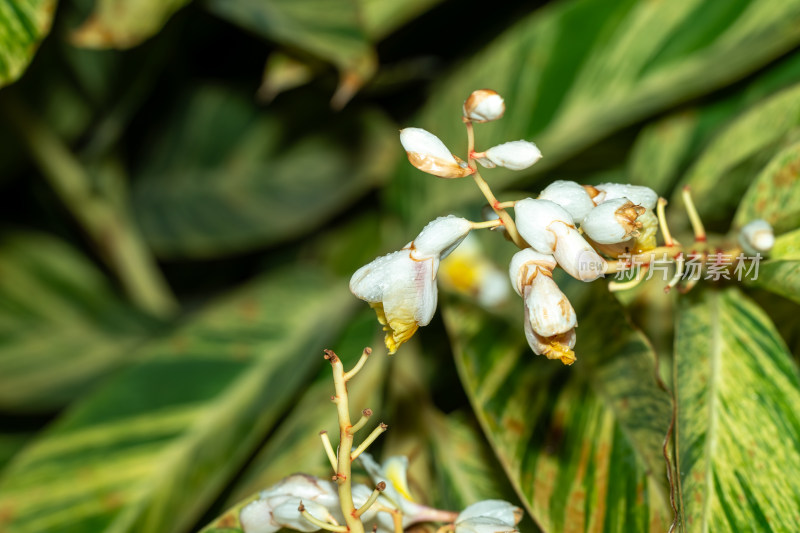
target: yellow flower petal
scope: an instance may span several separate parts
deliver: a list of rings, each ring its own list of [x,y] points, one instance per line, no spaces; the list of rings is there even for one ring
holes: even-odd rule
[[[389,355],[393,355],[396,352],[400,345],[406,342],[412,337],[419,327],[419,325],[412,316],[394,317],[390,320],[387,320],[382,302],[368,304],[376,311],[376,313],[379,323],[383,325],[383,329],[386,333],[385,340],[385,345],[389,351]]]
[[[384,473],[395,489],[406,499],[410,501],[414,501],[407,483],[406,468],[407,470],[407,463],[400,458],[402,457],[391,457],[384,462],[383,467]]]

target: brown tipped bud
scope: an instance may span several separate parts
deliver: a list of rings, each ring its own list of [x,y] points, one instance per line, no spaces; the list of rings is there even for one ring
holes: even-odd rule
[[[475,172],[467,164],[453,155],[440,139],[431,133],[421,128],[406,128],[400,131],[400,140],[412,165],[425,172],[443,178],[458,178],[467,176]]]
[[[305,511],[305,507],[302,501],[303,500],[301,500],[298,507],[298,511],[302,513],[303,512]]]
[[[362,415],[366,417],[369,417],[373,415],[373,413],[372,409],[368,408],[367,408],[362,411]]]
[[[379,426],[382,430],[386,430],[388,429],[388,425],[382,422],[381,422]]]
[[[376,489],[381,492],[385,490],[386,488],[386,484],[383,480],[376,485]]]
[[[647,211],[644,207],[635,204],[626,198],[619,198],[605,201],[590,211],[584,219],[581,228],[594,241],[601,244],[613,244],[625,241],[638,235],[638,231],[642,226],[642,222],[636,219]]]
[[[502,117],[505,111],[505,106],[503,98],[494,90],[486,89],[480,89],[472,92],[463,105],[463,113],[465,117],[472,121],[480,123],[496,120]]]
[[[326,430],[323,430],[319,432],[320,435],[324,435],[328,433],[327,432]]]
[[[363,353],[367,355],[371,355],[372,351],[373,350],[369,347],[365,347],[363,351]]]

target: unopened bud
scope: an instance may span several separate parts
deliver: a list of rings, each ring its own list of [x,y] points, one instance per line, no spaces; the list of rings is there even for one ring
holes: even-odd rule
[[[407,153],[409,161],[418,169],[433,175],[445,178],[458,178],[472,174],[473,170],[465,163],[454,156],[440,139],[433,134],[423,129],[414,127],[401,130],[400,135],[401,143]]]
[[[621,198],[627,198],[635,204],[642,206],[647,209],[655,209],[658,198],[657,193],[648,187],[628,184],[612,183],[605,183],[591,187],[598,191],[598,194],[593,196],[594,203],[598,205],[609,200]],[[591,193],[587,185],[587,191]]]
[[[471,230],[472,226],[471,221],[452,215],[439,217],[427,224],[413,242],[412,258],[419,259],[436,256],[442,259],[446,257],[461,243]]]
[[[552,276],[552,272],[555,268],[557,263],[552,255],[539,253],[531,248],[526,248],[516,253],[512,258],[509,267],[509,275],[511,283],[518,295],[522,296],[524,292],[524,288],[532,283],[533,279],[540,273],[546,276]]]
[[[552,183],[541,192],[539,199],[543,199],[548,200],[557,204],[564,208],[570,214],[574,221],[581,221],[595,205],[587,189],[573,181],[559,180]]]
[[[526,315],[525,320],[530,322],[532,330],[540,336],[549,337],[566,332],[577,325],[576,315],[573,308],[567,298],[552,279],[552,271],[556,263],[552,256],[540,254],[529,248],[516,253],[512,259],[509,274],[517,292],[523,296],[525,303]]]
[[[495,91],[487,89],[480,89],[472,92],[463,105],[463,112],[464,116],[475,122],[481,123],[496,120],[502,117],[505,111],[505,106],[503,98]]]
[[[638,236],[638,230],[642,227],[642,223],[637,220],[639,216],[643,215],[647,211],[644,207],[636,205],[626,198],[619,198],[604,202],[590,211],[583,221],[581,227],[586,234],[594,241],[601,244],[615,244],[629,239]]]
[[[520,140],[506,143],[492,147],[485,152],[486,157],[494,164],[505,167],[512,170],[522,170],[529,167],[541,159],[542,155],[536,145],[528,141]]]
[[[740,230],[739,237],[739,241],[744,251],[750,254],[754,255],[758,253],[768,253],[774,247],[775,239],[773,229],[771,225],[766,221],[762,219],[757,219],[747,224]]]

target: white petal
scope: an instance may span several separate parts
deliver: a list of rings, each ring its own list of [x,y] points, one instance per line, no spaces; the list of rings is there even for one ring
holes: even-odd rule
[[[273,517],[274,521],[283,526],[296,530],[306,532],[311,532],[320,530],[320,528],[310,522],[303,516],[299,510],[299,506],[301,502],[301,498],[294,498],[276,507],[273,511]],[[324,521],[331,515],[327,508],[317,503],[303,500],[302,502],[306,510],[314,517]]]
[[[281,529],[281,525],[273,521],[272,516],[272,509],[266,500],[259,499],[252,502],[245,506],[240,512],[239,519],[244,533],[275,533]]]
[[[492,147],[485,152],[487,158],[497,165],[505,167],[514,170],[522,170],[529,167],[541,159],[542,155],[536,145],[528,141],[521,140],[506,143]]]
[[[440,217],[427,224],[413,242],[413,257],[419,260],[435,256],[446,257],[452,250],[456,248],[469,233],[471,229],[471,222],[463,218],[451,215]]]
[[[767,253],[773,248],[775,241],[773,229],[771,225],[766,221],[762,219],[757,219],[747,224],[740,230],[739,241],[742,246],[743,250],[749,254],[754,255],[757,253]]]
[[[584,281],[592,281],[604,275],[606,262],[586,241],[575,228],[556,221],[548,227],[556,234],[557,242],[554,257],[560,266],[569,274],[575,278]]]
[[[350,290],[357,297],[369,303],[376,303],[382,301],[385,290],[399,273],[408,268],[409,254],[408,250],[401,250],[378,258],[357,270],[350,279]]]
[[[574,224],[571,216],[564,208],[551,201],[528,198],[517,202],[515,206],[516,226],[521,236],[538,252],[545,254],[553,254],[556,247],[556,235],[547,227],[555,221],[559,221],[570,226]]]
[[[474,517],[462,522],[457,522],[455,528],[455,533],[512,533],[519,531],[514,525],[510,525],[498,519],[489,517]]]
[[[552,255],[540,253],[531,248],[527,248],[518,252],[513,256],[509,266],[509,276],[512,285],[517,293],[521,296],[525,285],[530,281],[531,276],[535,273],[534,269],[538,267],[546,268],[551,271],[556,267],[556,261]]]
[[[648,209],[654,209],[658,199],[657,193],[648,187],[628,184],[610,183],[599,184],[594,186],[597,190],[604,194],[600,194],[594,198],[595,203],[598,204],[609,200],[626,197],[635,204],[640,205]]]
[[[270,488],[260,493],[261,499],[268,499],[273,508],[289,498],[299,498],[305,501],[314,501],[324,506],[329,507],[338,505],[338,486],[330,480],[325,480],[306,474],[294,474],[284,478]]]
[[[572,181],[560,180],[552,183],[541,192],[539,199],[543,199],[551,201],[563,207],[571,216],[574,221],[581,221],[595,205],[585,188],[581,185]]]
[[[465,102],[463,106],[464,115],[476,122],[484,122],[496,120],[502,117],[505,111],[505,105],[502,97],[496,91],[484,89],[474,91]]]
[[[411,152],[418,153],[441,159],[455,161],[453,155],[444,143],[435,135],[421,128],[410,127],[400,130],[400,140],[402,145],[406,152]]]
[[[554,354],[551,340],[556,339],[562,346],[571,350],[575,346],[576,340],[575,330],[573,329],[556,337],[547,338],[539,335],[534,332],[526,315],[524,322],[524,332],[529,345],[535,354],[540,355],[544,355],[552,359],[559,358],[559,353]]]
[[[382,303],[386,317],[390,324],[394,321],[407,322],[410,318],[420,326],[424,326],[430,323],[435,312],[437,301],[437,290],[435,279],[439,264],[438,258],[434,258],[418,261],[411,259],[407,251],[403,260],[392,263],[384,284]]]
[[[521,509],[508,502],[501,500],[484,500],[473,504],[464,509],[458,516],[455,523],[458,523],[476,517],[493,518],[510,525],[514,525],[518,522],[522,515]]]
[[[570,302],[551,277],[539,274],[535,277],[530,286],[526,287],[524,293],[528,311],[528,315],[533,331],[542,337],[549,337],[567,332],[577,326],[576,314]]]
[[[615,244],[628,239],[632,236],[620,222],[616,215],[617,210],[629,203],[628,198],[618,198],[605,201],[590,211],[581,224],[581,229],[594,241],[601,244]]]

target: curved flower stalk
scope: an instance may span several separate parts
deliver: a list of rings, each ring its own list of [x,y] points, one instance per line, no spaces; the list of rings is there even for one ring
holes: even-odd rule
[[[414,240],[401,250],[378,258],[354,273],[350,282],[350,290],[357,297],[368,302],[376,312],[379,321],[386,331],[385,342],[390,354],[394,354],[400,345],[409,340],[419,327],[429,324],[435,312],[437,301],[436,277],[440,260],[448,255],[467,235],[474,224],[462,218],[451,216],[438,218],[427,225]]]
[[[577,326],[577,319],[575,311],[567,298],[552,279],[553,270],[556,266],[556,260],[550,255],[542,254],[529,248],[516,253],[510,263],[509,274],[512,284],[519,295],[523,297],[524,307],[524,330],[529,344],[536,355],[544,355],[549,359],[557,359],[570,366],[575,360],[574,348],[576,339],[575,330]]]

